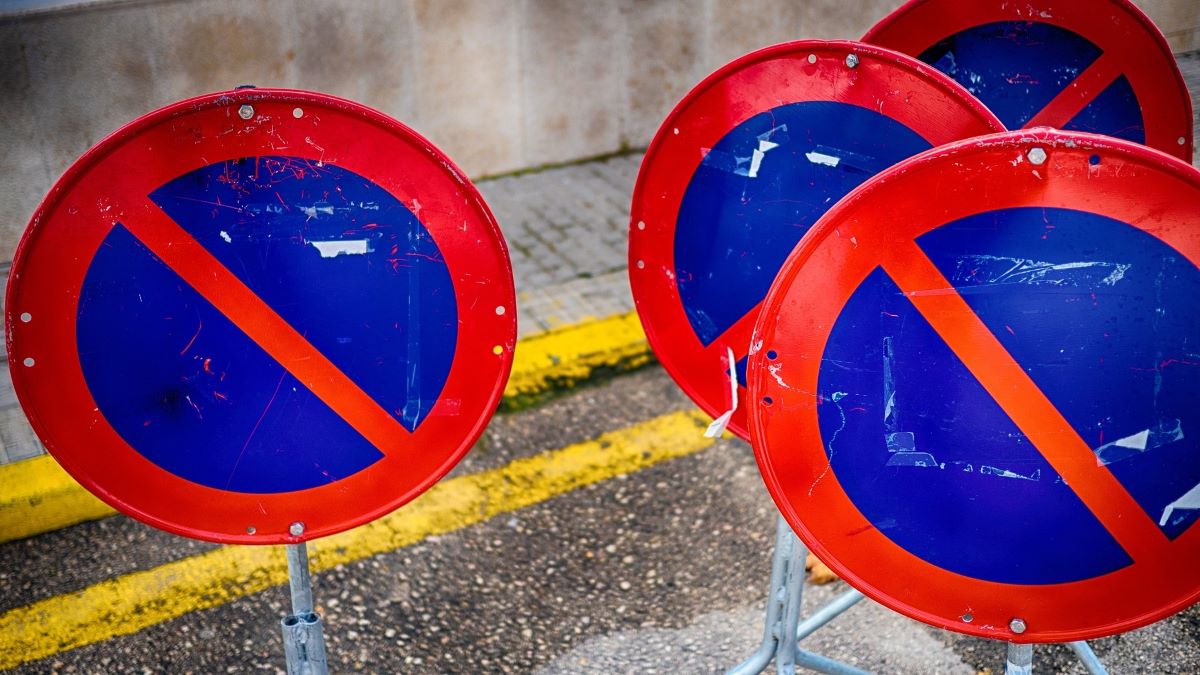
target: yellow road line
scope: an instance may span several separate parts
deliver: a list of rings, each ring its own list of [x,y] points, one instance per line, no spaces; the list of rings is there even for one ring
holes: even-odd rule
[[[505,391],[501,409],[516,410],[536,402],[551,392],[572,386],[600,372],[613,372],[634,368],[649,362],[651,354],[636,313],[632,312],[556,329],[519,340],[515,351],[513,370]],[[78,484],[49,455],[0,466],[0,543],[35,535],[114,514],[113,509],[94,497]]]
[[[318,571],[410,545],[432,535],[454,531],[503,513],[530,506],[576,489],[708,448],[714,442],[701,435],[709,420],[700,412],[685,411],[669,414],[577,444],[514,461],[504,467],[443,481],[399,511],[369,524],[310,544],[313,568]],[[197,610],[218,606],[287,581],[286,564],[282,547],[226,546],[210,552],[98,583],[75,593],[54,597],[0,614],[0,670],[122,635],[126,635]]]

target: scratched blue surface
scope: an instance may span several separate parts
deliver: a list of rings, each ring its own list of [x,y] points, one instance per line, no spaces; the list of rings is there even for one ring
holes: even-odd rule
[[[702,344],[709,345],[760,302],[787,256],[816,220],[844,195],[870,177],[897,162],[929,148],[930,144],[906,126],[880,113],[844,103],[820,101],[789,104],[756,115],[731,130],[712,148],[689,182],[679,210],[674,238],[675,272],[682,303],[690,323]],[[809,152],[836,159],[838,165],[832,167],[809,159]]]
[[[106,419],[126,442],[153,463],[175,475],[212,488],[247,493],[278,493],[314,487],[346,477],[376,462],[383,455],[261,349],[124,228],[118,225],[108,236],[90,265],[78,314],[77,332],[82,370],[90,390]]]
[[[457,337],[457,311],[449,269],[427,230],[407,208],[379,186],[342,168],[283,157],[260,157],[215,164],[175,179],[150,194],[152,200],[405,428],[415,430],[438,399],[448,375]],[[381,455],[127,232],[115,228],[91,264],[82,291],[77,331],[85,377],[105,417],[131,446],[163,468],[200,484],[234,491],[263,493],[299,490],[331,482],[369,466]]]
[[[919,58],[950,76],[983,102],[1010,129],[1022,128],[1057,95],[1066,89],[1075,78],[1102,55],[1101,49],[1080,35],[1054,25],[1032,22],[997,22],[972,28],[945,39],[920,54]],[[1061,128],[1105,134],[1140,143],[1145,141],[1144,124],[1139,103],[1127,79],[1121,75]]]
[[[921,558],[958,574],[1005,583],[1046,584],[1090,578],[1129,565],[1130,559],[884,272],[877,269],[853,296],[833,328],[820,375],[820,424],[832,470],[862,513],[890,539]],[[1149,522],[1159,522],[1167,506],[1200,483],[1200,365],[1195,348],[1200,335],[1200,312],[1192,301],[1200,291],[1200,270],[1157,239],[1110,218],[1070,210],[1027,208],[982,214],[948,224],[921,237],[917,243],[1026,372],[1145,511]],[[1196,522],[1198,511],[1175,511],[1161,529],[1174,538]]]

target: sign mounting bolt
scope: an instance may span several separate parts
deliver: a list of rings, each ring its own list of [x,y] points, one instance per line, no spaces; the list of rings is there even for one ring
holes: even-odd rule
[[[1047,154],[1044,148],[1038,147],[1030,149],[1026,156],[1033,165],[1043,165],[1047,158]]]
[[[241,118],[245,120],[250,120],[254,115],[254,107],[248,104],[243,104],[238,108],[238,113]]]
[[[295,522],[290,525],[289,529],[289,533],[293,536],[298,536],[302,535],[305,531],[305,527],[304,523],[300,522]]]
[[[1025,632],[1027,628],[1025,621],[1020,618],[1015,618],[1010,621],[1009,627],[1014,634],[1021,634]]]
[[[860,61],[858,56],[852,53],[847,56],[845,62],[848,68],[856,68]]]

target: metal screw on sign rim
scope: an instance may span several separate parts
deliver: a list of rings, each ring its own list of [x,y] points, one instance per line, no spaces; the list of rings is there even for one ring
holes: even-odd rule
[[[239,107],[238,113],[241,118],[245,120],[251,119],[254,115],[254,107],[248,104],[244,104]]]
[[[847,56],[845,61],[848,68],[856,68],[860,61],[859,58],[856,54],[851,53]]]

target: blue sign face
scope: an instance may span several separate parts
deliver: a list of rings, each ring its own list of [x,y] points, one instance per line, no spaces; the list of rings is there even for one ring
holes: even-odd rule
[[[1056,97],[1068,89],[1085,70],[1102,57],[1103,50],[1080,35],[1061,27],[1045,23],[1005,21],[991,23],[968,29],[941,41],[920,54],[918,58],[950,76],[988,106],[1010,130],[1023,128]],[[1140,143],[1146,143],[1145,124],[1139,102],[1127,77],[1121,74],[1067,122],[1057,126],[1062,129],[1104,134]]]
[[[440,250],[419,218],[388,192],[368,179],[336,166],[285,156],[260,156],[214,164],[176,178],[150,193],[150,199],[322,354],[410,432],[422,423],[445,385],[455,353],[458,315],[451,276]],[[105,418],[129,445],[162,469],[201,485],[234,492],[278,494],[329,484],[372,465],[384,456],[119,223],[108,235],[89,266],[80,297],[76,327],[80,362],[89,389]]]
[[[703,345],[709,346],[764,299],[780,267],[802,237],[826,210],[861,183],[893,164],[932,147],[921,136],[894,119],[859,106],[829,101],[811,101],[789,104],[755,115],[730,131],[712,148],[689,182],[678,215],[675,232],[675,271],[681,301],[693,330]],[[739,380],[744,387],[746,358],[737,362]],[[736,344],[741,357],[746,347]]]
[[[1200,348],[1194,339],[1200,320],[1200,271],[1179,253],[1144,231],[1104,216],[1067,209],[1025,207],[987,212],[949,223],[916,239],[920,248],[1095,453],[1097,464],[1106,466],[1169,539],[1176,539],[1200,517],[1200,511],[1171,509],[1171,502],[1200,483],[1200,411],[1192,404],[1200,398]],[[1133,562],[886,274],[878,268],[854,293],[831,330],[820,372],[817,413],[830,469],[860,512],[891,541],[930,563],[967,577],[1012,584],[1055,584],[1091,578],[1125,567]]]

